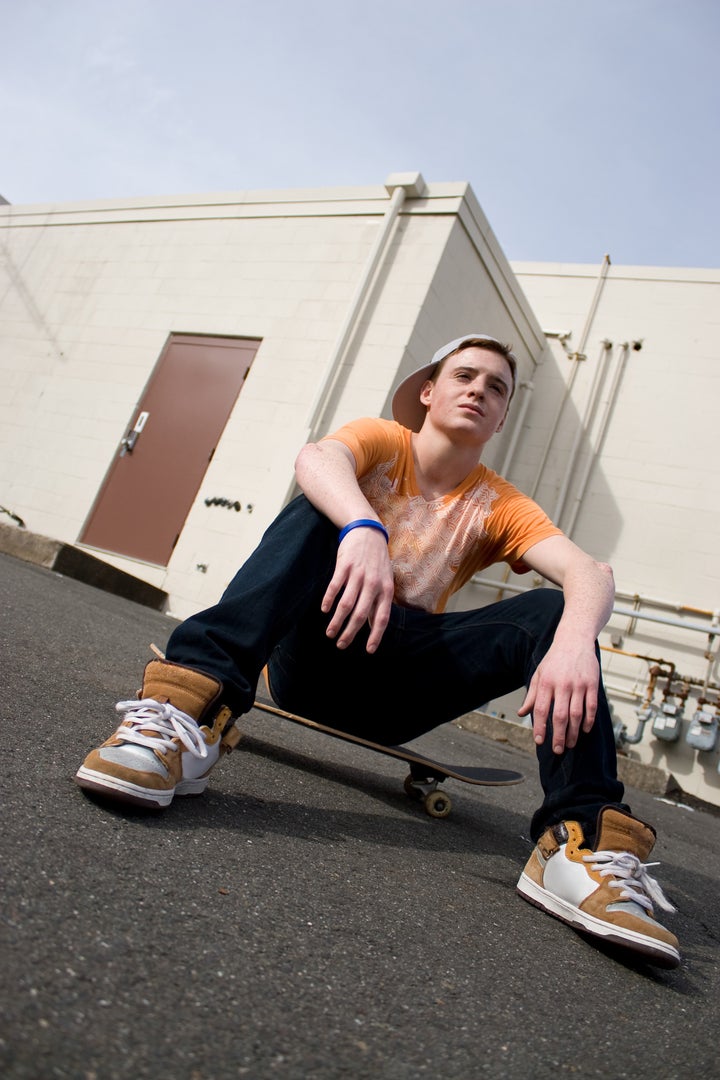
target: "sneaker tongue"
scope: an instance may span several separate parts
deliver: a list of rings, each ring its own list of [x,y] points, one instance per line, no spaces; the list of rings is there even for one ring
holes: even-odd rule
[[[147,665],[142,691],[143,697],[152,698],[162,703],[168,702],[200,723],[204,712],[218,694],[220,683],[216,680],[199,672],[163,661],[152,661]]]
[[[626,851],[636,855],[642,862],[646,861],[654,845],[655,836],[651,828],[638,820],[612,808],[607,808],[601,811],[600,824],[595,850]]]

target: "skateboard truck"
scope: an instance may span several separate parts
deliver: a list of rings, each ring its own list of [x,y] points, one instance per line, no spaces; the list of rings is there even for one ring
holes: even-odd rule
[[[452,803],[450,796],[438,787],[446,777],[435,774],[429,773],[428,769],[410,762],[410,773],[404,781],[404,789],[407,795],[422,802],[425,810],[433,818],[445,818],[451,813]]]

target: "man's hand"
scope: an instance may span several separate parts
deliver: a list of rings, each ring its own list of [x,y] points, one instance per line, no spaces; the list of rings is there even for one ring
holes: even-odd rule
[[[553,729],[552,750],[558,754],[575,746],[581,731],[589,732],[595,722],[600,681],[600,667],[595,650],[595,641],[611,614],[614,595],[613,573],[609,565],[597,562],[565,536],[553,536],[533,546],[523,557],[531,568],[563,588],[565,606],[551,646],[533,675],[524,701],[518,712],[519,717],[532,714],[535,744],[544,743],[551,708]]]
[[[342,649],[348,647],[367,621],[371,626],[366,649],[369,654],[377,650],[388,622],[394,591],[393,575],[386,539],[380,531],[371,527],[357,527],[349,532],[339,544],[334,575],[326,591],[321,606],[324,613],[330,613],[336,601],[337,605],[327,629],[328,638],[337,638],[337,646]],[[350,521],[376,516],[373,508],[363,494],[357,481],[355,457],[343,443],[329,438],[319,443],[305,445],[299,454],[296,463],[296,474],[299,485],[311,503],[341,529]]]
[[[589,732],[595,720],[597,709],[600,672],[593,642],[579,645],[567,640],[558,642],[558,636],[535,671],[522,706],[518,711],[519,717],[532,714],[534,739],[538,746],[545,741],[549,715],[552,707],[552,749],[556,755],[575,746],[581,731]]]
[[[339,545],[334,575],[326,591],[321,605],[323,613],[330,613],[337,599],[337,605],[326,632],[328,637],[337,639],[337,647],[342,649],[351,644],[360,629],[369,621],[370,631],[366,647],[367,653],[374,653],[378,648],[389,619],[394,590],[393,574],[386,541],[381,532],[372,528],[358,527],[349,532]]]

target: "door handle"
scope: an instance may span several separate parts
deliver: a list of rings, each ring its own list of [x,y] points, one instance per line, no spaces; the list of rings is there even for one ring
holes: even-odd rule
[[[125,435],[121,441],[121,448],[120,457],[125,456],[125,454],[132,452],[139,436],[143,430],[149,416],[149,412],[141,412],[137,419],[134,427]]]

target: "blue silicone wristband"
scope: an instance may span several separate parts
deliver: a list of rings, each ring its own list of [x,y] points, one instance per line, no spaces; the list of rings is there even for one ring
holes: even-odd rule
[[[387,530],[382,523],[374,519],[357,519],[349,523],[340,531],[338,539],[338,544],[340,544],[347,534],[352,530],[359,527],[368,527],[373,528],[383,533],[386,541],[389,542],[389,535]]]

